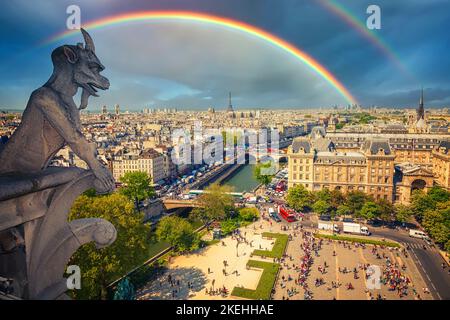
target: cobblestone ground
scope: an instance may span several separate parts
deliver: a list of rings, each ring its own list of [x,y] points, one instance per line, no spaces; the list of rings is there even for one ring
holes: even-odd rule
[[[372,252],[373,246],[368,245],[364,248],[361,246],[351,245],[334,241],[323,240],[322,245],[317,257],[312,251],[313,263],[306,281],[313,294],[311,298],[319,300],[335,299],[340,300],[356,300],[375,299],[378,295],[387,300],[396,299],[408,300],[415,299],[432,299],[431,295],[423,292],[423,288],[426,286],[416,267],[410,257],[406,257],[400,250],[386,248],[382,249],[377,248],[378,257]],[[296,285],[294,279],[298,279],[299,271],[294,270],[293,265],[297,265],[303,255],[300,246],[303,240],[299,232],[289,244],[287,251],[288,258],[284,258],[283,266],[276,286],[275,299],[304,299],[304,290],[300,285]],[[388,285],[381,284],[381,288],[368,290],[366,284],[365,271],[361,268],[365,264],[379,266],[382,273],[385,269],[388,261],[392,262],[392,265],[395,269],[395,263],[404,276],[408,277],[411,281],[407,291],[407,295],[400,297],[397,291],[390,291]],[[315,279],[323,279],[323,285],[315,286]],[[328,266],[323,273],[318,270],[319,266],[323,268],[325,261]],[[339,282],[340,286],[333,288],[332,282]],[[346,289],[349,282],[355,289]],[[354,277],[354,267],[357,271],[358,279]],[[404,270],[400,267],[407,266]],[[417,292],[415,296],[413,289]]]
[[[291,225],[289,230],[281,230],[288,223],[270,223],[263,220],[242,229],[241,233],[247,239],[247,243],[241,243],[236,251],[236,240],[230,237],[224,239],[225,246],[219,243],[192,254],[174,257],[168,266],[168,270],[154,281],[147,284],[137,292],[138,299],[232,299],[231,295],[224,296],[206,294],[206,290],[215,289],[225,286],[230,293],[234,286],[241,286],[251,289],[256,288],[261,275],[260,271],[246,269],[246,263],[250,258],[250,254],[255,248],[272,249],[273,240],[262,239],[261,233],[265,231],[296,234],[288,244],[287,253],[292,259],[288,258],[284,259],[279,277],[275,287],[274,299],[304,299],[304,291],[302,287],[293,283],[300,273],[292,267],[298,265],[304,251],[299,247],[303,241],[299,231],[293,231]],[[378,249],[379,259],[373,254],[369,245],[365,248],[345,245],[341,243],[324,240],[318,257],[312,252],[313,261],[307,281],[314,299],[336,299],[340,300],[349,299],[370,299],[370,293],[374,298],[378,294],[387,299],[412,299],[417,298],[412,291],[414,287],[422,299],[432,299],[431,295],[423,293],[425,284],[411,258],[406,258],[403,253],[386,249]],[[364,271],[358,268],[358,264],[365,264],[378,265],[383,270],[386,265],[386,256],[394,263],[398,263],[399,269],[404,263],[407,267],[403,273],[410,278],[412,283],[409,287],[407,296],[400,298],[396,291],[389,291],[387,285],[381,285],[381,289],[367,291]],[[323,278],[324,284],[315,287],[315,278]],[[326,261],[328,267],[323,275],[317,268],[323,266]],[[356,266],[358,270],[359,279],[354,279],[353,270]],[[342,284],[337,288],[331,288],[332,281]],[[350,282],[353,286],[354,290],[347,290],[346,286]],[[225,268],[227,275],[223,273],[225,259],[229,263]],[[298,292],[289,296],[288,289]],[[170,274],[172,278],[172,285],[167,281]],[[254,255],[254,260],[265,260]],[[344,268],[349,269],[347,273],[342,272]],[[332,256],[334,250],[337,256]],[[264,261],[273,261],[271,258]],[[289,275],[293,280],[288,280]],[[237,269],[237,275],[233,273]]]

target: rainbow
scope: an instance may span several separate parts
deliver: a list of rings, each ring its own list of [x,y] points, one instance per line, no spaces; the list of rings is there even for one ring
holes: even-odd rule
[[[254,26],[238,21],[227,18],[206,14],[183,11],[147,11],[145,12],[138,12],[126,13],[107,17],[86,23],[82,26],[87,30],[92,30],[115,25],[131,22],[163,20],[169,20],[186,21],[204,23],[224,27],[229,29],[236,30],[255,37],[267,42],[294,56],[318,74],[340,93],[349,104],[357,104],[358,102],[341,82],[329,71],[317,61],[307,54],[288,42],[276,36]],[[77,30],[69,30],[58,34],[50,38],[43,43],[45,45],[62,40],[78,32]]]
[[[364,22],[360,21],[357,17],[341,4],[334,0],[318,0],[318,2],[321,6],[340,18],[346,23],[350,26],[371,43],[399,69],[405,74],[412,77],[411,73],[403,64],[398,56],[381,37],[377,36],[375,33],[368,29]]]

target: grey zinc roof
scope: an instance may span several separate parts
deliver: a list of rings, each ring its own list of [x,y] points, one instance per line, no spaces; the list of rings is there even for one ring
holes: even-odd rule
[[[369,139],[364,142],[364,143],[362,147],[362,151],[369,153],[373,155],[378,154],[379,150],[382,149],[385,155],[390,155],[391,151],[389,143],[387,139]]]
[[[292,151],[295,153],[297,153],[302,147],[306,153],[309,153],[311,149],[311,145],[309,141],[305,139],[294,139],[294,140],[292,144]]]
[[[313,140],[312,141],[313,147],[316,151],[320,152],[321,151],[331,151],[335,149],[334,143],[330,140],[325,138],[318,138]]]

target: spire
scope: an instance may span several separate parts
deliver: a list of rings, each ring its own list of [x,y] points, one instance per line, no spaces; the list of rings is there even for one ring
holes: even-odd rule
[[[423,86],[421,89],[421,94],[419,103],[419,107],[417,111],[417,120],[424,119],[424,103]]]
[[[231,99],[231,92],[229,92],[229,104],[227,110],[229,112],[233,112],[233,109]]]
[[[424,102],[423,93],[423,86],[421,89],[420,105],[421,106],[423,106]]]

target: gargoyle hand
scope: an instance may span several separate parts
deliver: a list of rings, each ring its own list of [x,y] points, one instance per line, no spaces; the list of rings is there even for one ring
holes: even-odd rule
[[[91,168],[98,181],[99,182],[94,184],[96,188],[99,193],[107,193],[113,191],[115,186],[115,182],[113,177],[110,171],[104,166],[100,163],[93,168]]]

